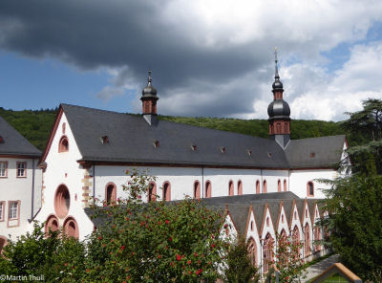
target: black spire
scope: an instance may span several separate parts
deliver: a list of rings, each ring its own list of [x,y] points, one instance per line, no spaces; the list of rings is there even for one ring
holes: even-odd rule
[[[283,85],[281,81],[280,82],[280,78],[278,70],[278,62],[277,53],[277,49],[276,47],[274,52],[275,56],[275,80],[272,86],[273,90],[283,90]]]

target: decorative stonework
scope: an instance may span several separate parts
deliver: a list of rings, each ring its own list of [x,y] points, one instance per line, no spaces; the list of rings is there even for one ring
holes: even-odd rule
[[[84,168],[84,177],[81,181],[83,185],[82,188],[82,199],[83,207],[86,208],[90,206],[91,196],[90,198],[91,193],[91,189],[93,184],[91,177],[90,171],[90,167],[86,167],[88,168]]]

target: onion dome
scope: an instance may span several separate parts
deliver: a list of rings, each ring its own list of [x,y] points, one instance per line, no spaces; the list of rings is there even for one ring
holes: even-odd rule
[[[290,108],[288,104],[288,103],[281,99],[282,100],[275,100],[269,104],[268,109],[267,111],[270,118],[271,119],[289,119],[290,113]]]
[[[148,78],[148,82],[146,87],[142,90],[142,95],[141,99],[150,98],[154,98],[158,99],[157,95],[157,91],[152,85],[151,71],[149,71],[148,74],[149,74]]]

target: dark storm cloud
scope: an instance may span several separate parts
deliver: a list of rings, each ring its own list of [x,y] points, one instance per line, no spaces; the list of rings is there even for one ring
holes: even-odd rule
[[[159,13],[166,1],[70,1],[16,1],[0,1],[0,23],[7,27],[0,34],[0,48],[32,57],[54,57],[84,69],[93,69],[99,67],[120,67],[127,66],[128,72],[121,72],[114,81],[116,86],[122,86],[127,79],[132,77],[141,82],[142,87],[145,83],[142,79],[149,68],[152,69],[156,87],[161,90],[161,95],[165,97],[174,89],[181,87],[189,88],[198,93],[205,93],[207,89],[197,89],[189,84],[195,79],[216,84],[224,83],[245,74],[255,67],[270,61],[259,54],[269,47],[258,45],[256,53],[251,42],[233,47],[210,48],[197,45],[188,40],[203,31],[196,29],[186,29],[187,35],[181,26],[172,25],[160,18]],[[221,100],[214,105],[214,114],[219,116],[247,111],[254,95],[243,95],[240,101],[230,98],[228,93],[215,93],[213,88],[209,95],[220,95]],[[107,96],[104,89],[98,97]],[[254,86],[248,84],[247,88],[254,90]],[[216,106],[223,106],[219,111]],[[198,114],[192,111],[187,114]]]

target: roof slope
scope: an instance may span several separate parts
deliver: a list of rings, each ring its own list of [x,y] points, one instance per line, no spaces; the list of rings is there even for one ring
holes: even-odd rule
[[[344,144],[346,140],[345,135],[339,135],[337,136],[329,136],[325,137],[311,138],[296,140],[291,140],[286,148],[285,152],[291,168],[322,168],[333,167],[338,164],[341,160],[341,156]]]
[[[62,106],[69,123],[84,161],[130,162],[135,163],[200,165],[211,166],[281,168],[287,168],[288,164],[283,151],[276,142],[266,139],[228,132],[164,121],[159,121],[157,126],[151,126],[142,118],[143,117],[64,104]],[[101,136],[108,136],[109,143],[101,144]],[[159,147],[154,146],[155,141],[159,141]],[[192,150],[192,145],[196,145],[196,150]],[[226,152],[220,151],[223,146]],[[249,149],[252,155],[247,154]]]
[[[10,125],[0,116],[0,137],[2,138],[2,142],[0,142],[0,155],[17,155],[26,156],[37,157],[41,156],[41,152],[35,147],[17,131]]]
[[[150,126],[141,116],[131,115],[66,104],[62,104],[61,106],[67,118],[82,156],[83,161],[98,162],[109,162],[198,166],[231,167],[276,169],[301,168],[329,168],[339,163],[346,136],[324,137],[290,141],[285,151],[273,140],[217,130],[160,120],[157,125]],[[108,136],[109,143],[101,143],[102,136]]]

